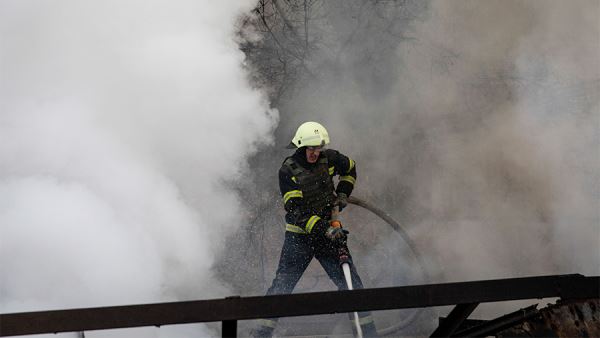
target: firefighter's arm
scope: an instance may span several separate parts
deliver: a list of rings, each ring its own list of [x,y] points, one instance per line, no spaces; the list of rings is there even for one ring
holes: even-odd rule
[[[336,188],[336,194],[345,194],[346,196],[350,196],[354,188],[355,183],[357,178],[356,163],[350,158],[338,152],[334,162],[336,167],[336,171],[339,176],[339,182]]]
[[[340,211],[347,206],[347,199],[353,191],[357,175],[355,162],[350,158],[335,150],[328,150],[327,156],[330,160],[330,164],[334,167],[330,167],[330,175],[339,175],[339,181],[336,190],[337,199],[336,204],[339,208]]]

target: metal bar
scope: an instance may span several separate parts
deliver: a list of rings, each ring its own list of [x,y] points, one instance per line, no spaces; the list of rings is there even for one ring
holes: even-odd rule
[[[476,308],[480,303],[468,303],[466,304],[458,304],[449,314],[446,319],[441,322],[438,327],[431,335],[431,337],[449,337],[470,315]]]
[[[450,336],[454,337],[458,334],[456,333],[473,327],[482,325],[488,322],[490,320],[474,319],[469,319],[469,318],[464,320],[460,327],[456,329],[454,333]]]
[[[337,291],[255,297],[237,297],[222,299],[151,304],[18,313],[0,314],[0,336],[7,336],[80,331],[206,322],[296,316],[359,311],[367,311],[452,305],[463,303],[475,303],[555,297],[567,299],[600,298],[600,277],[585,277],[581,275],[549,276],[519,278],[384,288]]]
[[[233,338],[237,337],[237,321],[235,320],[224,320],[222,323],[222,337],[225,338]]]
[[[539,315],[539,311],[536,304],[512,313],[505,315],[482,324],[468,329],[457,332],[453,337],[484,337],[493,335],[505,329],[513,326],[535,316]]]

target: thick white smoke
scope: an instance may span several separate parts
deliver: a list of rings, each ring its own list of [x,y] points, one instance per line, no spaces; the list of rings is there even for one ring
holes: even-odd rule
[[[269,143],[278,115],[269,109],[265,97],[248,85],[243,67],[243,56],[233,39],[237,15],[252,8],[252,1],[53,1],[9,1],[0,1],[0,313],[85,306],[111,305],[181,299],[213,298],[226,293],[223,285],[212,277],[211,268],[215,255],[224,248],[223,238],[240,223],[240,207],[230,183],[243,178],[246,158],[262,144]]]

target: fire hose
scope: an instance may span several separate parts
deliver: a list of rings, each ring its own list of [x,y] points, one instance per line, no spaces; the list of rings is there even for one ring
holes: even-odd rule
[[[363,200],[353,196],[348,197],[348,203],[356,205],[368,210],[383,220],[392,227],[392,229],[400,235],[412,253],[414,258],[418,264],[425,281],[429,280],[429,276],[425,267],[426,266],[415,244],[404,230],[389,214],[375,206]],[[389,327],[378,330],[378,336],[385,336],[396,332],[412,323],[421,313],[422,309],[417,309],[401,321]]]

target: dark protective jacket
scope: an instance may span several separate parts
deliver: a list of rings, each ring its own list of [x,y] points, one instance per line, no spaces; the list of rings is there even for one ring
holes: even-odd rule
[[[343,193],[350,197],[356,180],[356,166],[354,161],[336,150],[328,149],[322,151],[316,163],[308,163],[306,159],[305,148],[299,148],[293,155],[285,159],[279,172],[280,189],[286,212],[286,231],[302,234],[323,234],[329,226],[328,222],[331,218],[331,212],[337,194]],[[336,187],[333,180],[334,176],[339,176],[339,181]]]

